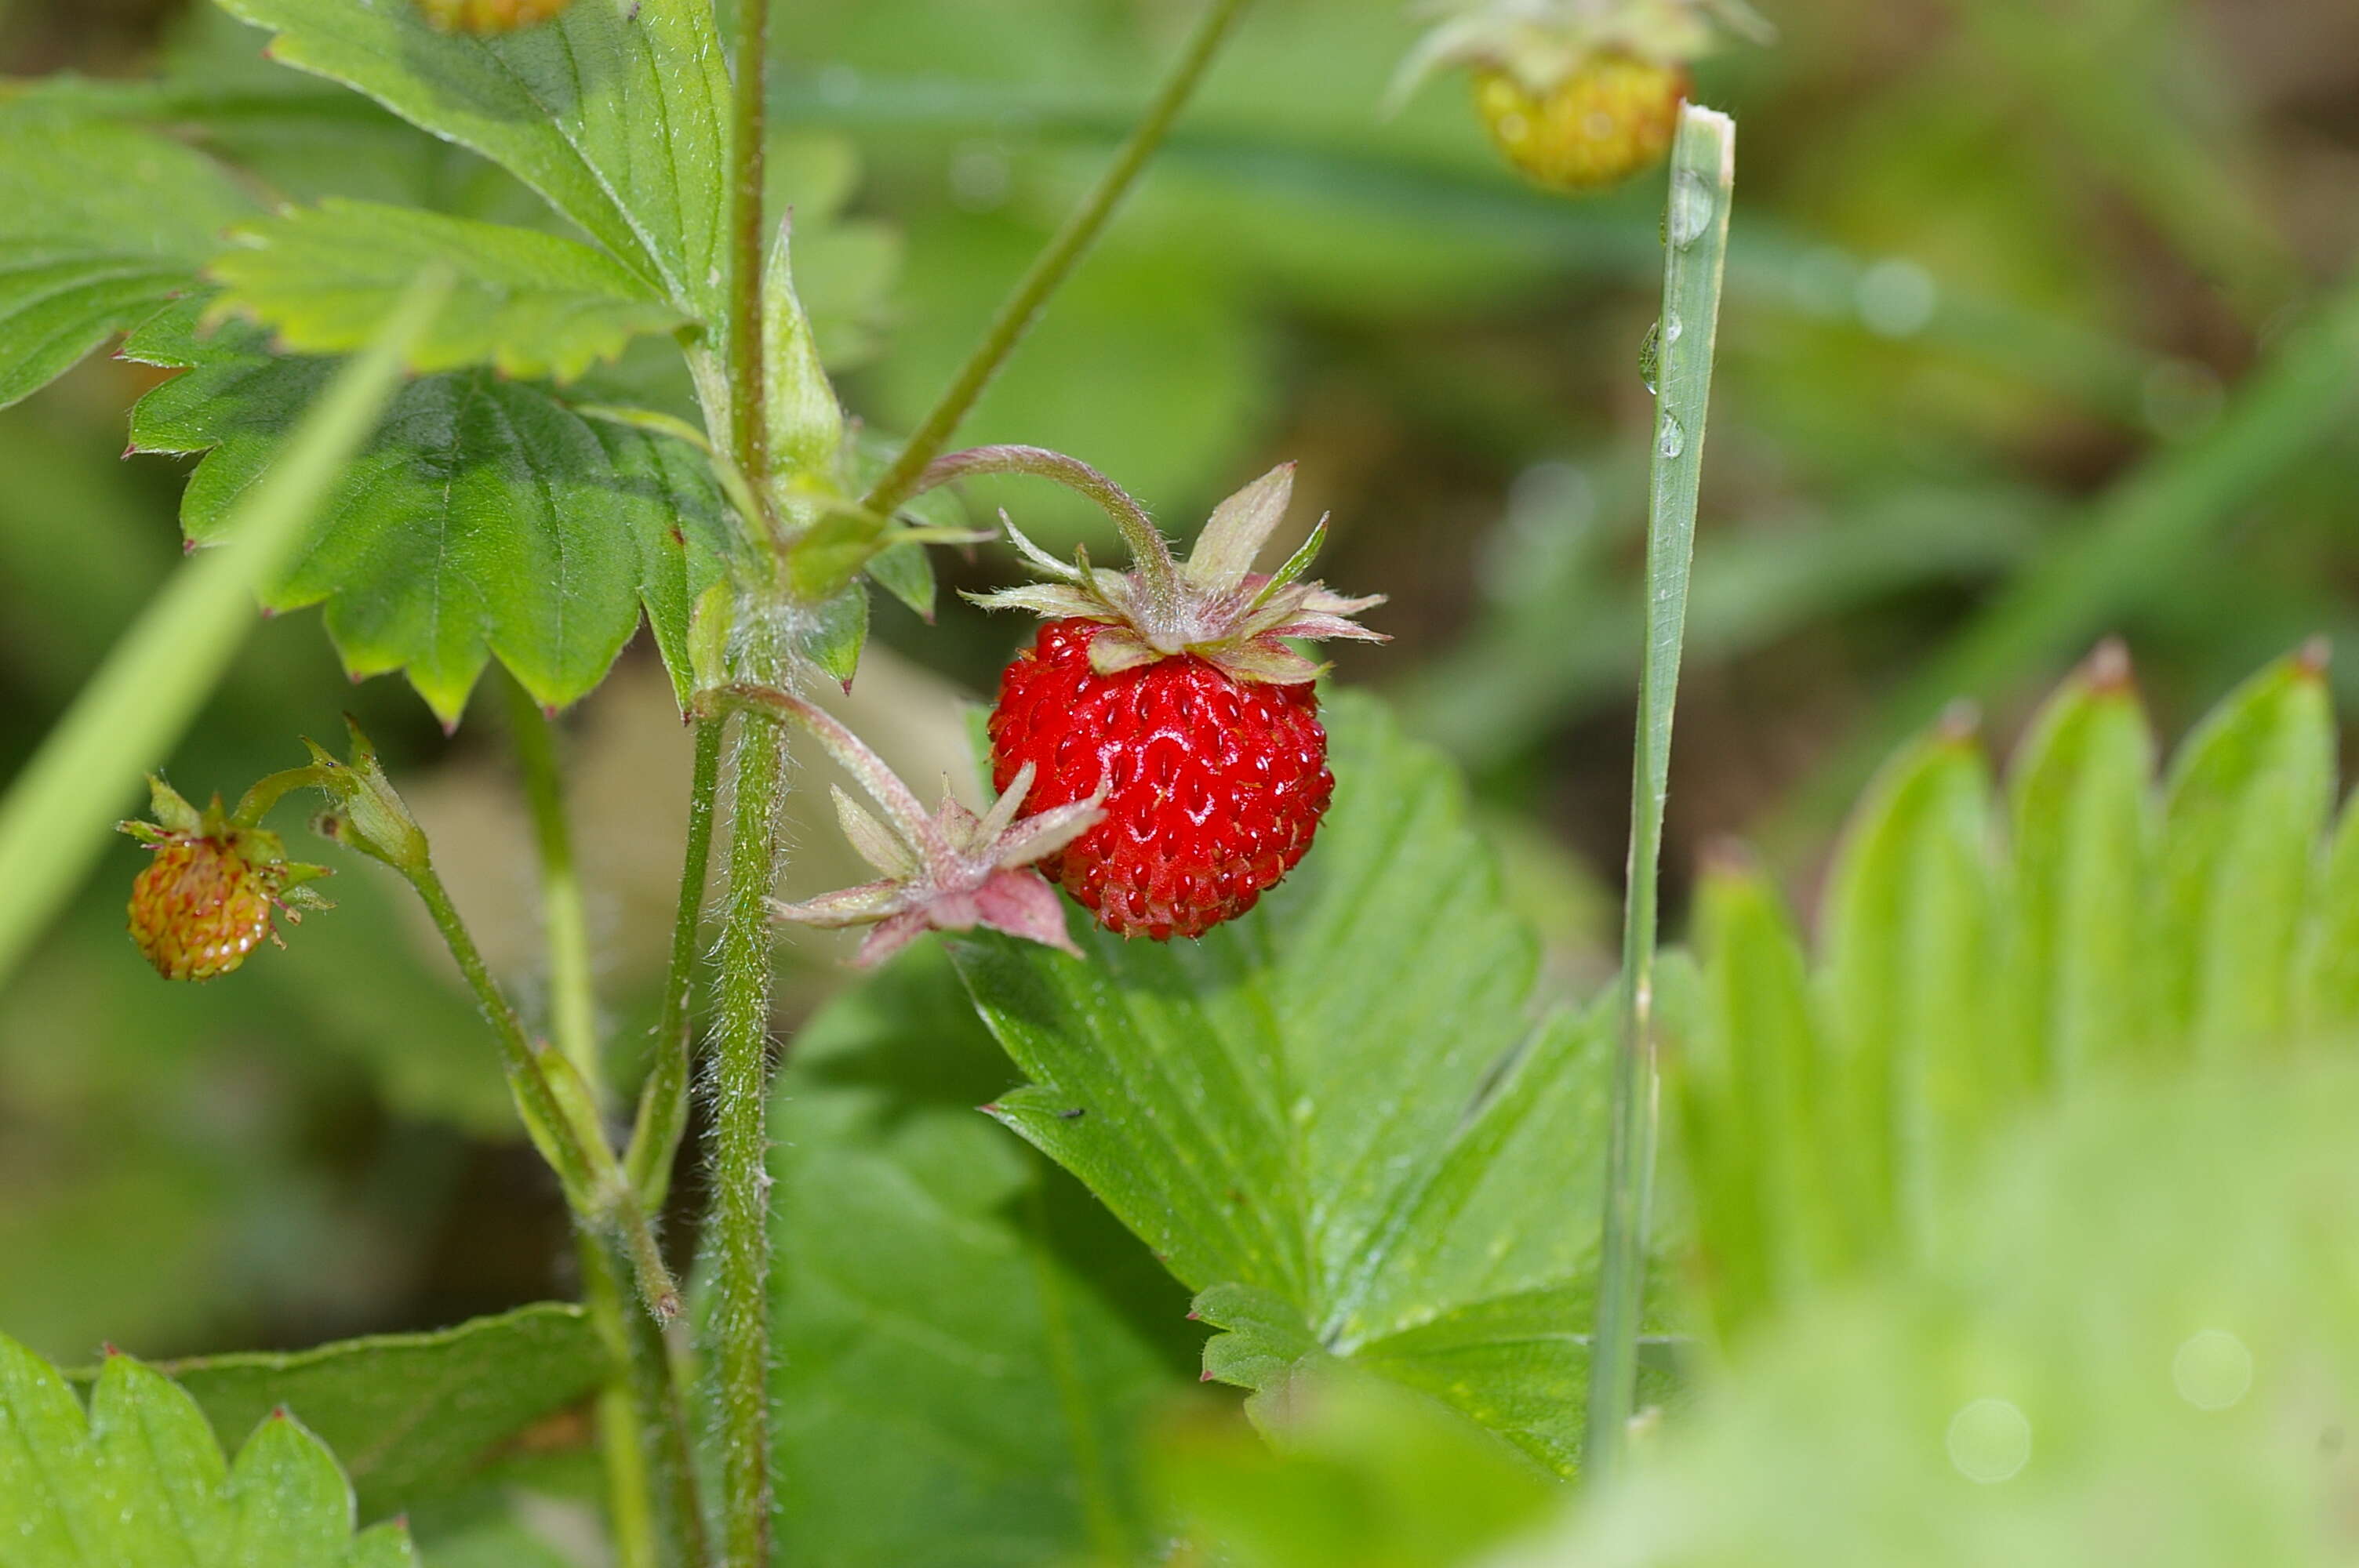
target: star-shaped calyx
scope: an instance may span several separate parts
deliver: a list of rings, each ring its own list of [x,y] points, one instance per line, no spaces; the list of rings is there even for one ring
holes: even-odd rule
[[[1348,599],[1305,577],[1326,536],[1323,516],[1301,547],[1274,574],[1255,573],[1250,567],[1286,514],[1292,493],[1294,464],[1281,465],[1219,503],[1185,563],[1179,562],[1144,509],[1117,485],[1081,461],[1039,448],[981,448],[939,460],[927,472],[928,487],[971,474],[1025,471],[1058,480],[1094,500],[1111,514],[1133,554],[1131,571],[1093,568],[1084,551],[1070,565],[1038,548],[1002,514],[1009,537],[1048,581],[969,597],[987,609],[1027,609],[1051,620],[1080,618],[1104,624],[1090,643],[1090,662],[1099,675],[1109,675],[1184,654],[1200,658],[1239,680],[1294,686],[1315,679],[1324,666],[1285,645],[1284,638],[1388,640],[1351,618],[1383,600],[1382,595]]]
[[[1529,92],[1544,94],[1601,56],[1627,58],[1679,68],[1710,51],[1722,29],[1767,43],[1776,32],[1745,0],[1437,0],[1418,9],[1440,20],[1404,60],[1386,100],[1397,110],[1423,81],[1445,65],[1468,64],[1506,74]]]
[[[983,926],[1076,954],[1059,896],[1032,864],[1061,849],[1097,823],[1102,814],[1099,797],[1079,800],[1017,821],[1034,771],[1026,767],[985,815],[978,816],[948,794],[929,815],[911,790],[847,727],[809,701],[775,687],[739,686],[722,689],[721,699],[788,719],[817,739],[883,811],[883,822],[840,787],[831,788],[839,821],[854,850],[883,875],[880,880],[798,903],[772,902],[773,916],[782,922],[830,929],[872,926],[853,961],[862,967],[878,965],[929,930],[961,931]]]

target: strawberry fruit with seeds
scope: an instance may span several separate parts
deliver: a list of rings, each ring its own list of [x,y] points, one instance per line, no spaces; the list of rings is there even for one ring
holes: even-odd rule
[[[1343,598],[1303,578],[1325,535],[1325,520],[1276,575],[1250,570],[1291,500],[1292,464],[1275,470],[1220,503],[1186,563],[1178,563],[1145,513],[1115,485],[1075,460],[1029,449],[984,449],[942,460],[953,469],[1008,468],[1062,479],[1107,506],[1132,548],[1134,568],[1125,573],[1055,560],[1007,524],[1012,540],[1051,581],[974,597],[985,607],[1031,609],[1049,621],[1006,671],[990,724],[995,784],[1005,789],[1027,767],[1035,772],[1027,808],[1043,811],[1102,795],[1103,818],[1041,866],[1113,932],[1160,940],[1196,935],[1246,911],[1300,861],[1333,793],[1314,682],[1323,667],[1284,644],[1285,637],[1385,640],[1351,619],[1382,597]]]

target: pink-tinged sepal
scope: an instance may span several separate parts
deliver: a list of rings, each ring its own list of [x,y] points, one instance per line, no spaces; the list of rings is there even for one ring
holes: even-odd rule
[[[760,708],[795,722],[822,744],[882,811],[881,820],[840,789],[834,792],[839,822],[856,851],[885,875],[881,880],[797,903],[771,902],[774,919],[828,930],[864,925],[872,927],[853,961],[863,968],[882,963],[929,930],[994,929],[1078,955],[1068,935],[1057,893],[1031,864],[1057,852],[1101,820],[1099,799],[1076,801],[1016,822],[1034,773],[1022,770],[989,812],[981,817],[947,795],[930,816],[877,755],[838,720],[799,697],[772,687],[723,687],[710,700]]]
[[[999,871],[975,894],[979,925],[1081,957],[1068,932],[1062,903],[1054,889],[1037,872],[1027,869]]]
[[[1243,682],[1296,686],[1315,680],[1324,665],[1279,646],[1277,638],[1389,640],[1351,618],[1384,601],[1382,595],[1347,598],[1305,578],[1327,533],[1323,516],[1299,549],[1274,574],[1256,574],[1251,568],[1285,517],[1293,493],[1294,464],[1281,464],[1219,503],[1185,564],[1177,564],[1143,509],[1108,478],[1075,460],[1033,448],[979,448],[940,460],[929,471],[930,483],[986,472],[1027,472],[1058,480],[1105,506],[1131,547],[1134,567],[1125,574],[1092,568],[1083,553],[1070,566],[1049,556],[1003,516],[1010,540],[1031,566],[1051,580],[969,597],[985,608],[1026,610],[1049,620],[1082,619],[1103,625],[1089,647],[1090,665],[1100,676],[1113,676],[1184,655],[1201,659]]]

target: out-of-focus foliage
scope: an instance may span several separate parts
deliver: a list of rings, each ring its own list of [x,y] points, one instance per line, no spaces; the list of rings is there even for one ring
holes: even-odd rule
[[[2322,672],[2310,652],[2283,659],[2247,682],[2187,738],[2158,788],[2154,742],[2123,654],[2109,647],[2043,707],[2016,755],[2001,806],[1979,746],[1959,727],[1939,729],[1890,761],[1846,828],[1819,917],[1819,966],[1812,971],[1777,893],[1740,863],[1707,871],[1697,903],[1698,983],[1672,1053],[1673,1103],[1697,1217],[1696,1281],[1720,1335],[1732,1339],[1874,1257],[1942,1252],[1938,1214],[1962,1174],[1978,1167],[1990,1134],[2034,1105],[2118,1071],[2237,1060],[2349,1031],[2359,1018],[2352,979],[2354,827],[2324,839],[2335,786],[2332,720]]]
[[[2082,1563],[2118,1556],[2163,1564],[2342,1563],[2351,1552],[2352,1424],[2359,1410],[2359,1346],[2344,1217],[2359,1195],[2359,1164],[2348,1130],[2359,1108],[2359,1078],[2346,1060],[2205,1069],[2171,1084],[2093,1091],[2049,1125],[2003,1141],[1977,1183],[1940,1204],[1942,1248],[1863,1287],[1822,1299],[1757,1344],[1740,1373],[1685,1413],[1632,1486],[1599,1502],[1551,1543],[1499,1559],[1518,1568],[1661,1564]]]

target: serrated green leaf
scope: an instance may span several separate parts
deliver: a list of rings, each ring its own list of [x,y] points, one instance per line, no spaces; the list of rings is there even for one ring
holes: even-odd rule
[[[2027,1074],[2001,1031],[1992,981],[1997,947],[1995,885],[1990,853],[1991,780],[1979,750],[1965,736],[1937,731],[1888,762],[1847,827],[1822,915],[1823,1012],[1853,1111],[1837,1144],[1864,1151],[1866,1189],[1881,1209],[1870,1222],[1910,1249],[1928,1245],[1934,1202],[2004,1108],[2020,1098]]]
[[[1316,849],[1256,911],[1192,943],[1125,943],[1093,930],[1082,937],[1085,961],[991,938],[954,940],[951,948],[995,1033],[1033,1083],[997,1102],[999,1118],[1082,1179],[1189,1285],[1214,1305],[1249,1299],[1266,1322],[1292,1322],[1311,1343],[1435,1394],[1559,1469],[1574,1463],[1603,1135],[1604,1036],[1586,1021],[1559,1013],[1534,1029],[1535,941],[1505,905],[1455,777],[1436,753],[1408,742],[1373,700],[1342,693],[1328,710],[1337,795]],[[1217,1346],[1207,1367],[1244,1370]]]
[[[428,131],[477,150],[527,182],[681,310],[708,324],[721,322],[726,239],[727,76],[712,6],[701,0],[640,0],[639,5],[572,5],[553,21],[504,34],[482,36],[435,30],[411,0],[225,0],[231,13],[275,34],[269,52],[283,63],[351,85]]]
[[[293,208],[234,231],[236,246],[216,256],[208,272],[223,287],[212,314],[244,314],[274,329],[278,346],[303,354],[343,353],[364,346],[409,281],[430,265],[446,266],[458,282],[451,297],[409,357],[412,370],[429,372],[487,364],[506,377],[575,379],[596,362],[614,358],[635,334],[670,330],[684,319],[646,283],[602,253],[573,241],[525,229],[370,202],[332,199],[313,207]]]
[[[936,947],[916,948],[828,1010],[803,1030],[774,1098],[777,1465],[782,1556],[814,1568],[968,1568],[968,1564],[1144,1561],[1150,1538],[1136,1471],[1138,1427],[1148,1408],[1192,1380],[1178,1353],[1186,1300],[1074,1182],[973,1111],[1006,1081],[1007,1067]]]
[[[343,1457],[364,1518],[380,1518],[430,1504],[471,1486],[487,1455],[535,1422],[580,1400],[595,1388],[606,1370],[605,1352],[580,1306],[550,1302],[431,1333],[371,1336],[291,1353],[236,1353],[162,1364],[224,1444],[255,1429],[275,1409],[284,1407]]]
[[[724,573],[734,523],[707,463],[687,446],[634,428],[582,417],[545,389],[479,370],[422,377],[404,387],[371,443],[343,476],[297,567],[265,593],[265,604],[280,611],[324,602],[328,631],[355,676],[401,669],[446,724],[455,723],[485,662],[495,654],[539,703],[561,707],[593,689],[636,627],[642,604],[683,703],[689,690],[688,620],[695,597]],[[134,406],[131,444],[139,451],[204,452],[182,498],[183,530],[199,545],[216,541],[234,501],[266,465],[293,419],[332,370],[333,362],[268,354],[257,330],[232,321],[204,337],[194,329],[202,302],[189,299],[151,319],[124,345],[126,358],[189,369]]]
[[[1950,1245],[1911,1264],[1896,1260],[1871,1287],[1821,1299],[1787,1321],[1665,1435],[1638,1484],[1593,1499],[1551,1539],[1498,1560],[1501,1568],[2067,1568],[2125,1557],[2158,1568],[2246,1563],[2319,1568],[2348,1562],[2351,1423],[2359,1405],[2359,1286],[2339,1217],[2359,1206],[2359,1075],[2343,1060],[2201,1071],[2160,1084],[2093,1085],[2074,1104],[2011,1139],[1940,1227]]]
[[[1719,864],[1707,869],[1698,891],[1694,937],[1701,964],[1701,993],[1696,1017],[1686,1030],[1668,1030],[1667,1077],[1696,1212],[1697,1257],[1723,1340],[1801,1289],[1836,1276],[1855,1256],[1861,1227],[1856,1174],[1843,1168],[1853,1122],[1826,1033],[1818,1023],[1799,938],[1777,893],[1751,870]]]
[[[2155,741],[2134,688],[2117,679],[2096,680],[2085,673],[2061,687],[2035,718],[2010,768],[2007,785],[2014,847],[2007,954],[2015,1015],[2004,1027],[2026,1043],[2037,1081],[2053,1087],[2121,1060],[2149,1041],[2154,1011],[2144,979],[2143,893],[2153,852]]]
[[[229,225],[255,212],[255,203],[218,164],[159,134],[89,118],[34,98],[0,103],[0,407],[19,400],[55,378],[103,341],[150,314],[176,291],[189,287]]]
[[[2359,795],[2354,795],[2344,806],[2318,882],[2313,917],[2305,937],[2300,962],[2297,1024],[2301,1033],[2315,1037],[2359,1033]]]
[[[2330,698],[2319,667],[2299,654],[2262,671],[2223,702],[2188,739],[2174,760],[2167,785],[2147,978],[2158,1001],[2158,1025],[2169,1040],[2206,1058],[2232,1054],[2278,1041],[2289,1022],[2292,982],[2312,863],[2333,797],[2334,741]]]
[[[396,1524],[354,1536],[353,1493],[325,1446],[290,1416],[274,1411],[264,1419],[228,1466],[193,1400],[166,1378],[125,1357],[111,1357],[97,1379],[88,1421],[61,1375],[12,1340],[0,1335],[0,1542],[8,1543],[7,1568],[408,1568],[414,1561],[405,1530]]]

